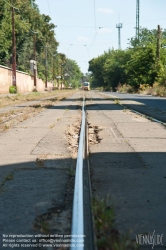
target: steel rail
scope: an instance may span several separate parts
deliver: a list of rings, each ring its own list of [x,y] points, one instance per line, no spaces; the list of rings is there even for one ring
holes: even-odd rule
[[[148,119],[154,122],[160,123],[161,124],[165,126],[166,126],[166,123],[163,122],[153,117],[140,112],[133,109],[125,105],[121,104],[120,105],[122,106],[126,109],[128,109],[134,113],[135,113]]]
[[[78,153],[76,167],[75,183],[74,192],[73,206],[72,221],[71,242],[71,250],[78,250],[76,249],[83,250],[84,248],[84,236],[83,238],[84,232],[84,221],[83,200],[83,163],[85,155],[85,99],[83,99],[82,110],[82,118],[80,136],[79,140]],[[75,242],[75,240],[82,240],[82,242]]]
[[[125,105],[120,102],[119,105],[125,108],[126,109],[127,109],[133,112],[134,113],[135,113],[148,119],[154,122],[156,122],[164,126],[166,126],[166,123],[151,116],[147,115],[144,113],[142,113],[133,109],[128,106]],[[118,98],[119,102],[120,100],[118,97],[111,95],[116,101]]]

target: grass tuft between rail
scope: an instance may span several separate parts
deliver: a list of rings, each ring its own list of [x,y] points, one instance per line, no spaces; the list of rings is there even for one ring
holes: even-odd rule
[[[109,198],[104,199],[100,199],[96,196],[92,201],[92,207],[94,219],[95,232],[96,236],[96,241],[98,250],[138,250],[139,248],[135,241],[131,240],[128,235],[122,236],[117,229],[116,229],[114,224],[115,220],[115,215],[113,207],[110,204]]]

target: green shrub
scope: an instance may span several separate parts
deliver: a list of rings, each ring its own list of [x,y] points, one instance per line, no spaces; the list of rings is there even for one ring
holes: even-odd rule
[[[17,92],[17,87],[15,86],[10,86],[9,89],[9,93],[14,94],[18,93]]]
[[[127,84],[123,84],[122,86],[122,84],[118,84],[117,88],[116,86],[116,90],[117,92],[130,93],[136,93],[137,92],[136,88],[132,86]]]

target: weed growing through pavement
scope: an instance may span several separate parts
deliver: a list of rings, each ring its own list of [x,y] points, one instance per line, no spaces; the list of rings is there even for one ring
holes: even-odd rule
[[[50,125],[50,129],[54,128],[55,126],[55,124],[51,124],[53,125]]]
[[[62,101],[66,99],[66,97],[62,97],[58,100]]]
[[[9,174],[5,176],[5,181],[13,180],[14,178],[14,177],[13,173],[9,173]]]
[[[120,104],[120,103],[119,99],[116,99],[114,100],[115,104]]]
[[[23,117],[23,121],[28,119],[30,117],[28,115],[24,115]]]
[[[6,123],[3,127],[3,131],[5,131],[9,129],[9,125],[6,125]]]
[[[49,223],[46,221],[42,221],[40,225],[40,231],[43,233],[48,233],[46,234],[50,233]]]
[[[12,115],[16,114],[15,113],[15,110],[11,110],[10,113]]]
[[[57,91],[52,91],[47,93],[35,92],[33,92],[27,95],[21,94],[17,94],[13,96],[9,96],[1,97],[0,107],[4,107],[10,105],[16,104],[17,103],[21,103],[25,101],[31,101],[38,100],[42,98],[49,98],[56,95],[62,95],[62,92],[64,96],[64,91],[60,91],[56,90]],[[70,91],[66,91],[65,89],[65,96],[67,93],[67,96],[71,93],[71,89]],[[63,97],[64,100],[66,97]],[[73,90],[72,93],[74,92]]]
[[[49,222],[47,220],[49,219],[49,215],[45,214],[46,215],[37,216],[34,227],[34,230],[40,230],[41,233],[48,234],[50,233],[50,229]]]
[[[34,104],[36,105],[32,105],[29,107],[37,108],[41,108],[41,104]]]
[[[111,204],[110,205],[109,196],[105,199],[100,199],[97,197],[93,199],[92,204],[92,208],[94,217],[95,231],[97,240],[97,244],[98,250],[107,250],[105,249],[114,250],[136,250],[138,249],[138,245],[134,241],[130,240],[129,236],[124,236],[120,235],[119,231],[116,229],[114,223],[115,219],[115,215],[114,210]]]
[[[14,174],[12,173],[7,174],[4,178],[4,181],[0,184],[0,188],[2,188],[2,186],[4,186],[6,181],[10,181],[14,179]],[[1,190],[0,189],[0,191],[1,191]]]
[[[36,158],[36,163],[37,167],[42,168],[44,168],[44,160],[39,158]]]
[[[50,99],[50,102],[55,102],[59,99],[57,98],[54,98]]]
[[[70,169],[67,171],[67,175],[68,173],[70,177],[74,177],[75,175],[75,170],[74,169]]]

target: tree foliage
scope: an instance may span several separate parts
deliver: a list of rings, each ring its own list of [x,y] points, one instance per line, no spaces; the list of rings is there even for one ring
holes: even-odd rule
[[[67,58],[65,62],[63,70],[63,74],[65,81],[67,87],[70,86],[73,88],[78,88],[80,85],[80,80],[82,76],[82,74],[79,67],[75,61]]]
[[[11,66],[12,44],[12,11],[11,2],[15,9],[15,26],[16,42],[16,46],[17,58],[16,56],[17,69],[25,72],[30,73],[30,60],[35,60],[34,48],[36,47],[37,72],[39,77],[45,81],[46,70],[47,74],[48,80],[55,80],[57,75],[59,74],[59,60],[63,60],[57,52],[58,45],[58,41],[56,39],[55,28],[57,27],[51,21],[51,19],[48,15],[40,14],[39,9],[34,0],[11,0],[0,0],[0,64],[6,66]]]
[[[116,50],[112,49],[100,56],[92,59],[89,63],[89,70],[92,74],[92,87],[102,87],[110,89],[115,90],[119,84],[127,84],[131,86],[137,90],[141,84],[147,84],[151,86],[157,81],[162,85],[166,80],[166,50],[165,46],[166,42],[166,30],[162,31],[161,38],[160,56],[160,60],[158,60],[157,55],[157,30],[149,30],[145,28],[141,28],[140,31],[139,41],[134,37],[129,40],[129,47],[125,50]]]

